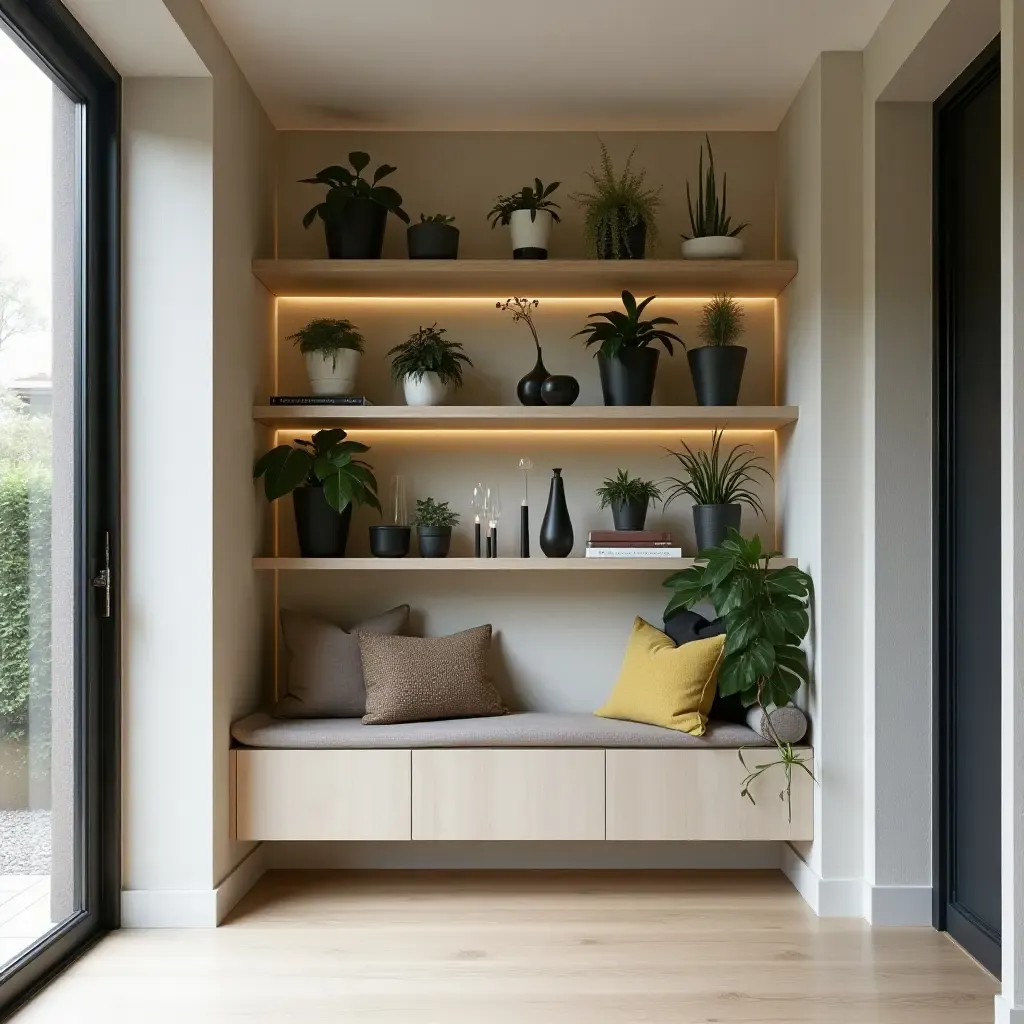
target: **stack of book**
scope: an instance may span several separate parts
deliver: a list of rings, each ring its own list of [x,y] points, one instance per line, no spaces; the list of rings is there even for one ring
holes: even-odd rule
[[[589,532],[586,558],[681,558],[681,548],[673,546],[671,534],[664,531],[629,531],[599,530]]]

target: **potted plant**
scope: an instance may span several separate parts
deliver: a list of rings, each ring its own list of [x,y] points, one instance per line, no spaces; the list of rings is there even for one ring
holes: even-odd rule
[[[734,343],[744,332],[744,309],[736,299],[727,295],[714,296],[703,308],[697,329],[704,346],[687,349],[687,354],[698,403],[702,406],[737,405],[747,349]]]
[[[324,222],[329,258],[380,259],[388,214],[393,213],[408,225],[409,217],[402,207],[402,197],[396,190],[378,183],[397,169],[384,163],[376,169],[371,180],[362,178],[362,171],[370,164],[370,156],[364,152],[354,151],[348,157],[352,170],[336,164],[325,168],[312,178],[300,179],[304,183],[323,185],[328,189],[324,200],[310,209],[303,218],[303,224],[307,229],[318,216]]]
[[[254,465],[254,478],[264,477],[266,498],[271,502],[292,492],[300,552],[303,557],[344,557],[353,505],[368,505],[380,512],[381,506],[377,494],[378,486],[370,465],[354,457],[369,450],[367,444],[346,440],[346,430],[333,428],[318,431],[308,440],[296,438],[292,444],[280,445],[265,453]]]
[[[346,395],[352,393],[361,355],[364,349],[364,339],[355,326],[346,319],[315,318],[290,337],[304,356],[312,392],[316,395]]]
[[[588,335],[584,345],[600,344],[597,357],[605,406],[651,405],[660,352],[651,344],[660,341],[671,357],[673,353],[672,341],[683,343],[675,334],[662,329],[662,325],[677,325],[676,320],[664,316],[642,321],[641,314],[655,296],[650,296],[638,305],[633,295],[624,289],[621,296],[625,312],[615,310],[603,313],[590,314],[590,319],[607,321],[588,324],[575,335]]]
[[[644,529],[649,505],[662,499],[660,489],[653,481],[647,481],[637,477],[630,477],[627,470],[618,469],[615,477],[605,479],[595,493],[600,500],[600,510],[611,507],[615,531],[640,531]]]
[[[707,601],[722,618],[727,639],[716,685],[722,698],[738,694],[745,706],[760,705],[778,753],[777,760],[748,767],[742,748],[738,756],[748,773],[741,786],[741,796],[754,800],[749,787],[758,777],[778,764],[784,768],[785,786],[780,795],[789,807],[793,769],[802,770],[815,779],[806,759],[795,752],[791,744],[781,742],[771,725],[771,709],[789,704],[802,684],[810,682],[807,658],[802,646],[810,627],[808,606],[813,587],[810,576],[795,567],[769,568],[778,552],[764,551],[758,535],[747,542],[733,529],[723,541],[700,552],[706,562],[671,575],[663,584],[673,592],[665,611],[666,619],[680,609],[691,609]]]
[[[653,190],[644,187],[646,172],[632,173],[631,163],[635,150],[631,152],[620,175],[616,175],[606,145],[599,139],[601,151],[601,168],[599,172],[592,169],[586,172],[593,187],[593,191],[570,194],[570,198],[580,204],[585,212],[586,244],[594,250],[599,259],[643,259],[648,238],[653,246],[658,238],[654,212],[660,204],[660,189]]]
[[[402,384],[407,406],[431,406],[440,404],[444,399],[450,386],[461,387],[463,383],[463,365],[472,366],[471,360],[462,352],[462,344],[445,339],[446,329],[438,328],[436,323],[428,327],[421,327],[404,342],[391,349],[387,354],[392,357],[391,374],[393,382]]]
[[[535,179],[534,186],[524,186],[520,192],[505,196],[498,196],[488,216],[493,230],[497,225],[509,226],[514,259],[546,259],[552,223],[560,221],[560,217],[555,211],[560,205],[548,198],[560,185],[557,181],[545,186],[540,179]]]
[[[742,223],[733,229],[727,210],[727,176],[723,172],[721,198],[718,194],[713,153],[709,138],[706,134],[709,159],[709,167],[705,177],[703,166],[703,145],[700,154],[698,180],[699,191],[695,208],[692,200],[689,181],[686,186],[688,207],[692,236],[683,235],[682,256],[688,259],[737,259],[742,257],[744,248],[743,240],[737,236],[749,225]]]
[[[686,480],[670,477],[662,483],[668,488],[664,502],[665,509],[677,498],[686,495],[694,501],[693,518],[698,551],[721,545],[730,530],[739,531],[743,504],[747,505],[758,515],[765,518],[761,500],[752,488],[759,473],[772,478],[769,470],[758,463],[762,461],[747,444],[737,445],[723,458],[721,444],[724,430],[713,431],[710,452],[694,451],[682,440],[683,452],[666,449],[680,464],[686,473]]]
[[[427,558],[437,558],[446,557],[449,552],[453,527],[459,524],[459,514],[449,509],[449,502],[437,502],[431,497],[416,500],[415,521],[417,532],[420,556]]]
[[[454,217],[441,214],[428,216],[421,214],[419,223],[410,225],[407,229],[409,259],[457,259],[460,234],[458,228],[454,227]]]

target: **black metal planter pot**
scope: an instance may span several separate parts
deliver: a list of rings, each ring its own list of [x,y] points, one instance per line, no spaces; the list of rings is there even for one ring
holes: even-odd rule
[[[419,554],[424,558],[442,558],[448,555],[450,548],[452,533],[452,527],[417,526]]]
[[[618,531],[639,531],[644,530],[648,508],[648,500],[643,501],[615,502],[611,505],[614,527]]]
[[[408,251],[410,259],[458,259],[459,230],[452,225],[435,222],[423,222],[410,226],[407,230]]]
[[[381,257],[388,210],[373,200],[361,197],[355,197],[348,200],[324,222],[329,257],[345,259],[377,259]]]
[[[693,510],[693,518],[698,552],[707,548],[719,546],[726,538],[730,528],[738,531],[740,527],[742,507],[739,503],[720,505],[694,505]]]
[[[651,406],[660,352],[650,347],[643,348],[622,350],[618,356],[610,358],[599,352],[597,356],[604,402],[605,406]]]
[[[606,239],[603,246],[599,246],[598,253],[599,258],[608,259],[645,259],[647,232],[646,222],[642,219],[629,227],[622,227],[620,216],[619,239],[619,252],[617,256],[613,253],[613,246],[611,237]]]
[[[746,347],[731,345],[719,346],[706,346],[689,349],[687,354],[699,406],[737,405],[747,351]]]
[[[340,514],[328,504],[322,487],[300,486],[293,491],[293,501],[300,552],[303,557],[311,558],[328,557],[344,557],[346,549],[353,507],[349,505]]]

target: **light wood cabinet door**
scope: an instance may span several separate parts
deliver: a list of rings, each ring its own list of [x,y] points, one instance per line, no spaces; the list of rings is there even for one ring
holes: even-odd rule
[[[605,836],[604,750],[534,748],[530,749],[428,749],[412,751],[413,787],[413,840],[602,840]]]
[[[786,803],[778,798],[786,780],[780,765],[764,773],[751,788],[756,804],[739,795],[746,773],[735,750],[608,750],[606,758],[607,788],[607,840],[810,840],[813,835],[813,781],[800,769],[794,771],[792,789],[792,821],[788,820]],[[751,767],[776,757],[774,749],[754,749],[743,754]]]

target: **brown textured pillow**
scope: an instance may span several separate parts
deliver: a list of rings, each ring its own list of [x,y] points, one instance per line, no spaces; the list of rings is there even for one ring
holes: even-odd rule
[[[492,627],[488,624],[445,637],[417,638],[360,633],[359,639],[366,693],[366,712],[363,724],[391,724],[452,718],[493,716],[507,713],[491,683],[488,666]]]

